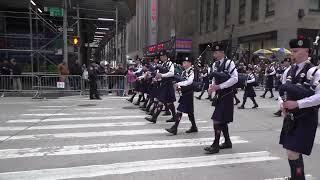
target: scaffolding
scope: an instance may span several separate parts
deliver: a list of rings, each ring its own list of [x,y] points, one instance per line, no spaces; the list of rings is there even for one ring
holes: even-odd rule
[[[77,3],[75,7],[68,7],[68,0],[61,0],[63,11],[63,17],[51,17],[46,13],[39,12],[38,7],[30,2],[28,7],[24,8],[29,11],[22,12],[16,11],[0,11],[3,15],[4,22],[8,18],[15,19],[23,19],[29,22],[29,32],[26,31],[22,33],[11,33],[6,31],[7,27],[4,27],[5,31],[0,34],[0,54],[8,59],[10,53],[15,55],[18,53],[27,54],[28,60],[24,61],[31,67],[26,69],[33,75],[37,73],[41,73],[41,63],[50,65],[56,67],[62,57],[67,66],[70,54],[77,57],[80,62],[83,63],[81,48],[84,46],[84,42],[81,38],[81,28],[80,21],[84,20],[87,21],[99,21],[96,19],[81,17],[81,12],[89,12],[112,13],[115,17],[114,24],[111,32],[114,37],[115,45],[113,48],[117,48],[119,43],[118,41],[119,29],[118,25],[119,23],[119,12],[118,7],[111,11],[108,11],[96,9],[90,9],[81,7]],[[80,37],[80,45],[74,48],[74,52],[71,52],[70,47],[68,42],[72,36]],[[9,45],[14,43],[21,39],[23,46]],[[106,42],[100,44],[99,51],[105,50]],[[118,50],[115,50],[115,59],[118,59]],[[75,29],[72,33],[68,32],[68,29]],[[62,22],[62,27],[56,25]],[[76,12],[76,16],[67,16],[71,14],[74,15]],[[105,38],[104,41],[109,40],[111,38]],[[1,40],[3,40],[3,44],[1,47]],[[47,66],[45,71],[49,70]],[[3,26],[6,26],[6,21]]]

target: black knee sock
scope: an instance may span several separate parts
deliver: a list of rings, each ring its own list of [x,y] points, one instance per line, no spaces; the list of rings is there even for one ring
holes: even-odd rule
[[[151,114],[154,114],[156,109],[157,109],[159,102],[157,101],[155,101],[153,107],[151,111]]]
[[[175,117],[175,121],[174,128],[178,128],[180,121],[182,117],[182,113],[177,113]]]
[[[235,99],[237,103],[241,101],[236,97],[238,96],[234,95],[234,99]]]
[[[163,104],[162,104],[158,105],[158,106],[155,112],[152,117],[156,120],[160,114],[162,110],[163,106]]]
[[[149,111],[150,111],[150,109],[153,103],[154,103],[154,99],[152,97],[147,105],[146,110]]]
[[[169,103],[171,104],[167,104],[168,109],[171,111],[173,119],[175,117],[176,111],[175,107],[173,103]]]
[[[200,99],[203,95],[205,91],[206,90],[203,90],[200,95],[199,97]]]
[[[225,142],[231,142],[229,134],[228,124],[223,124],[225,125],[220,125],[222,126],[222,130],[225,140]]]
[[[214,124],[214,131],[215,135],[214,144],[219,145],[220,141],[221,131],[221,126],[218,124]]]
[[[254,105],[258,106],[257,102],[256,102],[254,97],[249,98],[251,99],[254,104]]]
[[[272,89],[270,90],[271,96],[275,96],[273,94],[273,90]]]
[[[197,126],[195,120],[194,113],[188,113],[188,116],[190,121],[192,125],[192,128],[197,128]]]
[[[133,94],[129,100],[132,101],[133,101],[133,100],[137,93],[133,93]]]
[[[142,107],[146,108],[147,105],[150,99],[147,95],[147,98],[144,102],[142,106]]]
[[[137,104],[140,103],[141,100],[143,95],[139,95],[137,102],[136,101]]]
[[[265,90],[264,94],[261,96],[265,97],[265,96],[268,91],[269,90]]]
[[[300,155],[299,159],[295,160],[289,160],[289,163],[291,171],[291,178],[294,180],[305,180],[304,166],[303,159],[302,155]]]
[[[247,99],[246,95],[244,98],[243,96],[243,102],[241,106],[244,107],[246,103]]]

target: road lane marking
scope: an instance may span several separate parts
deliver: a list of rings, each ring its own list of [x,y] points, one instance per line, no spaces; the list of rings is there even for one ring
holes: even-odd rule
[[[130,162],[119,163],[100,165],[95,165],[72,167],[50,169],[46,169],[25,171],[12,172],[0,173],[0,179],[11,180],[21,179],[32,180],[36,179],[39,180],[53,180],[60,179],[83,178],[89,178],[109,175],[130,174],[128,173],[146,172],[164,170],[170,170],[191,168],[198,167],[205,167],[222,165],[233,164],[248,163],[270,161],[277,160],[281,158],[272,156],[269,152],[265,151],[259,152],[253,152],[241,153],[218,155],[209,156],[191,157],[176,158]]]
[[[111,123],[97,123],[77,124],[67,124],[53,125],[49,125],[31,126],[33,127],[25,126],[4,126],[0,127],[0,131],[9,131],[34,130],[54,130],[69,129],[88,128],[94,128],[113,127],[124,127],[139,126],[143,126],[151,124],[147,122],[113,122]],[[206,123],[209,121],[198,121],[197,124],[201,124]],[[184,124],[188,123],[189,124],[191,122],[180,122]],[[168,123],[160,122],[162,123],[157,123],[160,124],[166,124]]]
[[[163,129],[141,129],[137,130],[127,130],[109,131],[89,132],[68,133],[47,134],[42,134],[22,135],[18,135],[10,137],[11,136],[0,136],[0,141],[7,140],[5,139],[11,138],[8,140],[44,140],[51,139],[72,138],[82,138],[103,137],[124,136],[144,135],[159,134],[167,134],[165,130]],[[212,127],[202,127],[204,128],[199,128],[198,127],[199,131],[208,132],[213,132]],[[179,130],[186,130],[190,128],[188,128],[179,128]]]
[[[119,143],[101,144],[80,145],[66,146],[60,146],[46,147],[34,148],[12,149],[6,149],[0,150],[0,159],[19,158],[33,157],[71,155],[89,154],[102,153],[112,152],[127,151],[140,150],[153,149],[170,148],[185,147],[206,146],[212,144],[212,138],[200,138],[196,139],[186,139],[166,140],[148,141],[126,142]],[[238,135],[231,138],[233,144],[237,144],[248,143],[248,141],[241,139]],[[221,143],[225,140],[221,139]]]

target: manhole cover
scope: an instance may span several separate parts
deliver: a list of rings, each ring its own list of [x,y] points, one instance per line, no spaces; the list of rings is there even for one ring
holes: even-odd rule
[[[82,104],[77,106],[84,107],[89,107],[96,106],[96,104]]]
[[[127,106],[129,107],[123,107],[123,109],[138,109],[140,107],[131,106]]]

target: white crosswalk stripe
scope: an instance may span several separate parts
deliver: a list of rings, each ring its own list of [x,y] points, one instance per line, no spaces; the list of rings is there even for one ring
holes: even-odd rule
[[[10,137],[10,139],[11,140],[33,140],[50,139],[55,138],[59,139],[64,138],[84,138],[103,137],[122,136],[143,135],[160,134],[164,134],[166,131],[163,129],[141,129],[137,130],[128,130],[108,131],[91,132],[71,133],[67,133],[47,134],[43,134],[23,135],[17,135]],[[211,132],[213,131],[211,127],[205,127],[203,128],[199,128],[199,131],[206,132]],[[1,141],[6,139],[9,138],[9,136],[0,136]],[[180,128],[180,130],[187,130],[187,128]]]
[[[111,116],[93,117],[76,117],[58,118],[53,118],[42,120],[45,122],[55,122],[72,121],[82,121],[99,120],[109,120],[134,119],[142,119],[146,117],[145,115],[132,115],[124,116],[120,115],[122,116]],[[41,119],[19,119],[17,120],[10,120],[6,122],[8,123],[35,123],[41,121]]]
[[[76,124],[72,124],[52,125],[46,125],[27,127],[29,126],[14,126],[0,127],[0,131],[12,131],[29,130],[27,131],[34,130],[46,130],[65,129],[85,128],[90,128],[109,127],[123,127],[138,126],[147,125],[151,123],[146,122],[125,122],[105,123],[100,123]],[[207,121],[199,121],[196,123],[200,124],[207,123]],[[189,125],[189,122],[180,122],[183,124],[188,123]],[[157,123],[160,124],[166,124],[168,123],[160,122],[162,123]]]
[[[72,111],[92,111],[107,110],[112,110],[116,108],[72,108]],[[28,111],[32,112],[47,111],[57,111],[62,109],[54,108],[50,108],[52,109],[46,108],[48,109],[28,109]]]
[[[103,153],[110,152],[128,151],[135,150],[152,149],[165,148],[184,147],[203,146],[212,144],[212,138],[199,138],[197,139],[187,139],[167,140],[149,141],[127,142],[121,143],[99,144],[83,145],[65,146],[61,147],[59,146],[40,148],[35,148],[13,149],[8,149],[0,150],[0,159],[16,158],[42,156],[72,155],[81,154]],[[249,143],[244,140],[237,136],[235,137],[231,137],[233,144]],[[225,140],[221,139],[221,143]]]
[[[267,161],[278,160],[278,157],[273,157],[270,153],[265,151],[260,152],[238,153],[232,154],[209,156],[191,157],[179,158],[165,159],[155,160],[141,161],[120,163],[101,165],[82,166],[74,167],[51,169],[47,169],[27,171],[16,172],[0,173],[0,179],[10,180],[17,179],[22,179],[31,180],[35,179],[40,180],[48,180],[78,178],[86,178],[103,176],[107,175],[124,174],[132,173],[137,172],[144,172],[161,170],[176,169],[182,169],[196,167],[202,167],[232,164],[247,163],[254,162]]]

